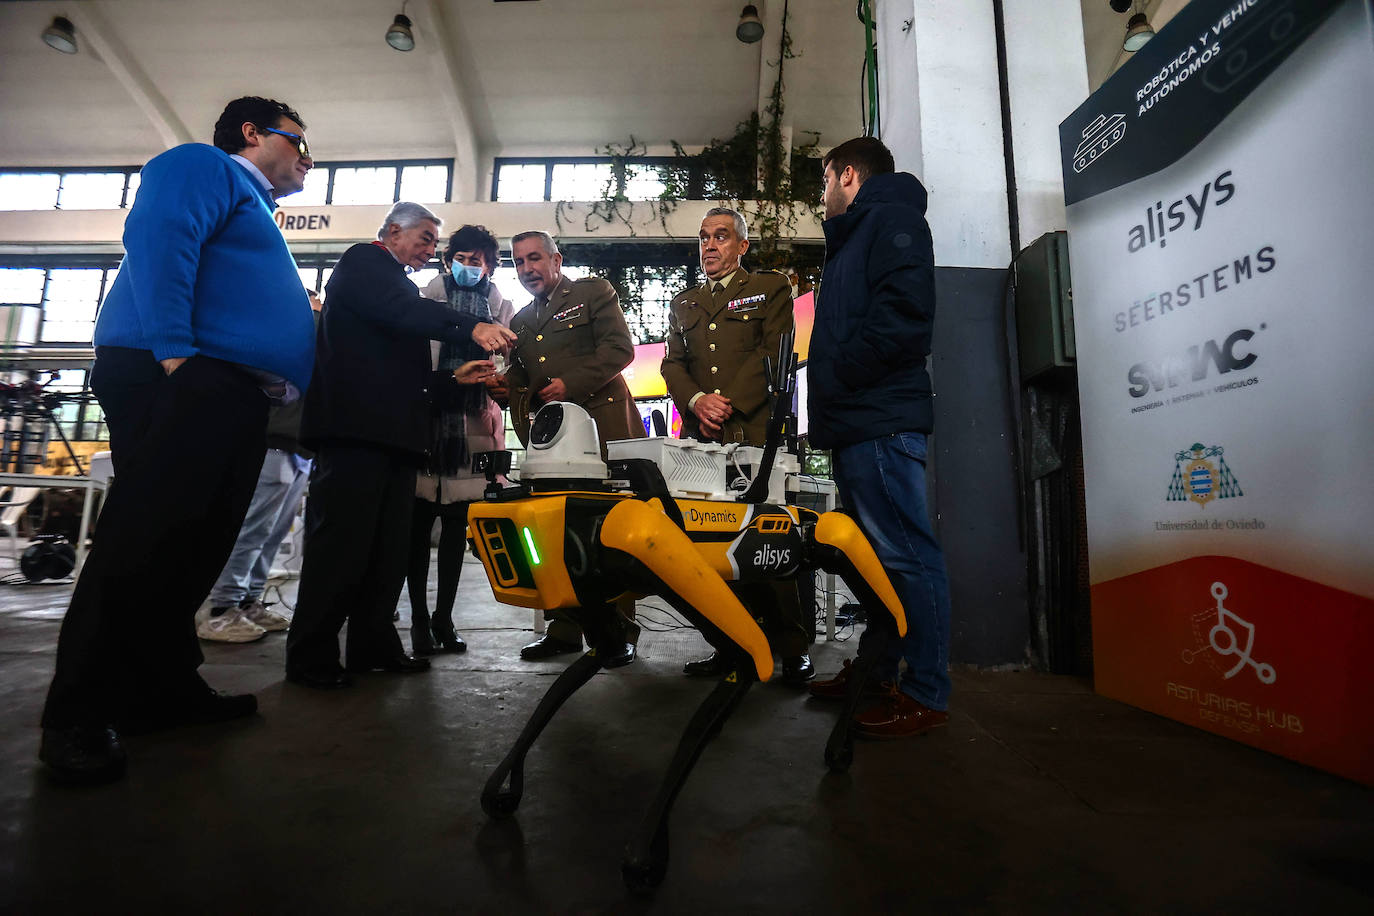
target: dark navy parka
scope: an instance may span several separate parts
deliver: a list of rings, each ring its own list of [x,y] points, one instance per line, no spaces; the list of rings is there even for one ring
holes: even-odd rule
[[[832,449],[900,432],[930,432],[933,427],[931,380],[926,365],[930,351],[935,308],[933,245],[925,214],[928,193],[912,174],[899,172],[869,176],[845,212],[823,223],[827,249],[808,361],[809,437],[814,448]]]

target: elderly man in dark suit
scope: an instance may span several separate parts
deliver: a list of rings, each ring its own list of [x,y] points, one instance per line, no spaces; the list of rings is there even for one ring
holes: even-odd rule
[[[419,204],[403,202],[392,208],[373,243],[353,245],[339,260],[327,286],[314,374],[304,412],[301,440],[318,453],[309,491],[305,547],[298,601],[287,642],[286,677],[291,682],[323,690],[350,686],[349,674],[377,670],[405,672],[428,670],[428,661],[406,655],[391,619],[404,580],[416,473],[428,441],[427,387],[430,371],[430,339],[459,342],[471,339],[489,350],[506,351],[515,335],[499,325],[483,322],[423,297],[407,274],[432,260],[441,220]],[[339,663],[338,634],[346,618],[349,623],[344,669]]]

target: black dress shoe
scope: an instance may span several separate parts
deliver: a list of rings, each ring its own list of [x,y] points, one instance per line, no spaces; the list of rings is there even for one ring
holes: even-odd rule
[[[447,629],[434,628],[432,636],[440,651],[456,653],[466,652],[467,646],[465,642],[451,627]]]
[[[431,664],[427,658],[416,658],[403,654],[389,658],[360,663],[348,662],[345,670],[352,673],[364,673],[372,671],[380,671],[394,673],[417,673],[430,670]]]
[[[625,643],[612,648],[611,654],[600,656],[602,667],[607,669],[623,667],[636,661],[637,653],[636,645],[632,643]]]
[[[538,640],[523,647],[520,651],[520,657],[524,660],[541,660],[563,654],[582,651],[581,643],[574,643],[555,638],[546,634]]]
[[[685,675],[697,677],[711,677],[723,675],[729,670],[729,663],[719,652],[713,652],[705,658],[685,663],[683,670]]]
[[[223,722],[255,714],[259,706],[253,694],[230,695],[207,688],[191,694],[127,712],[118,723],[120,732],[130,735],[142,735],[187,726]]]
[[[302,686],[320,690],[333,690],[351,687],[354,682],[342,668],[317,672],[306,669],[298,670],[288,670],[285,677],[288,682]]]
[[[69,785],[90,785],[110,782],[123,777],[126,767],[126,754],[114,729],[103,726],[71,726],[60,728],[44,728],[39,755],[50,778],[59,783]]]
[[[417,658],[427,657],[436,654],[438,650],[432,638],[428,626],[422,627],[412,627],[410,631],[412,650],[412,655]]]
[[[801,688],[815,677],[815,669],[807,654],[796,656],[782,658],[782,680],[785,685]]]

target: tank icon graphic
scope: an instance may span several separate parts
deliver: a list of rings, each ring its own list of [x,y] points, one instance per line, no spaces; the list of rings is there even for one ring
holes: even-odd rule
[[[1114,114],[1110,116],[1100,115],[1082,131],[1083,140],[1074,152],[1073,168],[1076,173],[1084,170],[1124,137],[1126,127],[1124,115]]]

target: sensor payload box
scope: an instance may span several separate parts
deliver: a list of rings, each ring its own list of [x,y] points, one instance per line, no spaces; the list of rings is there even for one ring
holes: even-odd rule
[[[733,501],[747,486],[757,472],[764,453],[762,448],[732,444],[727,445],[661,437],[615,440],[607,443],[608,457],[612,459],[649,459],[660,468],[670,493],[673,497]],[[775,457],[769,480],[768,501],[775,504],[785,503],[787,477],[798,473],[800,468],[797,456],[779,450]]]

